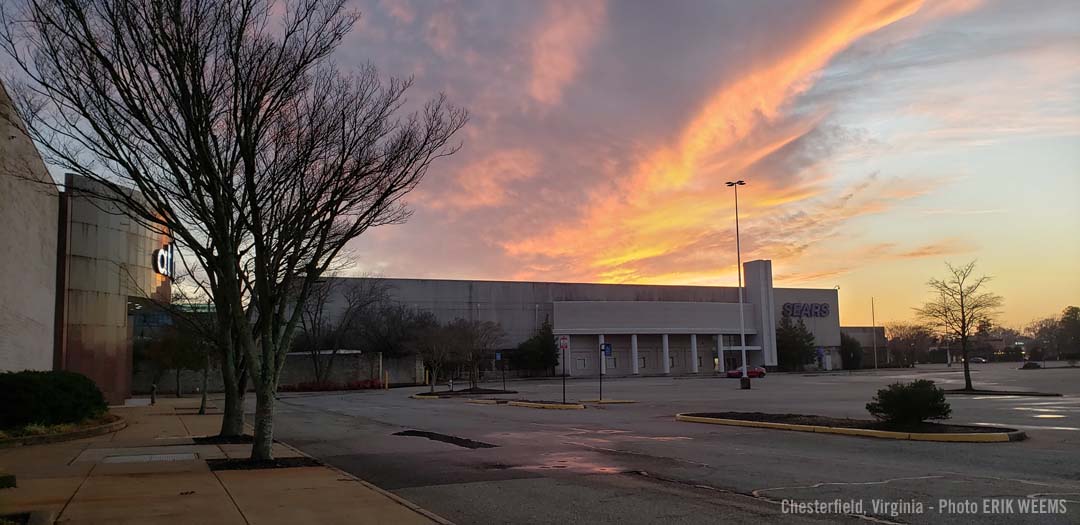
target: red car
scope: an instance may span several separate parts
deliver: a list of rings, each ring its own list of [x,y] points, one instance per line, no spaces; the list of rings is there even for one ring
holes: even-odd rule
[[[762,367],[754,366],[756,367],[750,367],[747,372],[748,377],[753,378],[763,378],[766,374],[766,370]],[[726,377],[731,378],[742,378],[742,367],[737,368],[726,371]]]

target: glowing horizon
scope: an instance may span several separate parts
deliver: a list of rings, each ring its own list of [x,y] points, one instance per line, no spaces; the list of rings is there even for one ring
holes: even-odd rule
[[[746,179],[739,191],[743,260],[771,259],[777,287],[839,287],[842,324],[870,324],[870,298],[875,296],[878,323],[907,320],[927,294],[926,280],[943,274],[946,262],[979,261],[978,272],[995,276],[991,289],[1006,299],[999,321],[1014,327],[1080,302],[1080,237],[1075,234],[1080,222],[1080,30],[1067,22],[1080,18],[1080,6],[1062,1],[1026,8],[1008,2],[950,1],[833,2],[776,9],[764,2],[729,5],[559,1],[432,4],[403,0],[374,0],[358,5],[365,17],[338,54],[342,66],[372,59],[384,74],[416,78],[415,101],[441,90],[472,113],[460,154],[436,166],[409,201],[416,212],[407,225],[377,229],[354,244],[355,272],[409,277],[665,284],[735,285],[733,201],[726,180]]]

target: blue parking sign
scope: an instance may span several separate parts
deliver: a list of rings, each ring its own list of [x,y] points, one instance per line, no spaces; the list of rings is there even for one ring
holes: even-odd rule
[[[601,348],[606,358],[607,357],[611,357],[612,355],[612,345],[609,343],[604,343]]]

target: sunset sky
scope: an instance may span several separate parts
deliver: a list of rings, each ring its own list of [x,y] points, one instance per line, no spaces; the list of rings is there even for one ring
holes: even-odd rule
[[[1016,327],[1080,301],[1080,3],[1073,1],[781,1],[474,1],[381,0],[355,4],[364,16],[335,58],[343,67],[371,61],[386,75],[415,77],[411,101],[419,102],[440,90],[472,113],[459,154],[435,165],[409,202],[416,211],[407,224],[376,229],[354,244],[355,272],[407,277],[726,285],[736,284],[733,198],[724,181],[739,179],[744,260],[772,259],[777,286],[839,288],[842,324],[870,324],[870,298],[875,296],[878,323],[911,319],[913,307],[927,297],[925,281],[944,272],[945,263],[978,259],[978,271],[995,276],[991,289],[1006,298],[1000,321]]]

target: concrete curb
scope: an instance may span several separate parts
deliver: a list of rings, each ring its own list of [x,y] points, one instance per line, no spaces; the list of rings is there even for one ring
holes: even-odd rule
[[[93,437],[118,431],[127,426],[127,422],[122,416],[116,416],[118,419],[109,423],[65,433],[31,436],[25,436],[5,439],[0,441],[0,449],[7,448],[53,443]]]
[[[1038,392],[1032,391],[1004,391],[982,390],[965,391],[961,390],[945,390],[945,395],[959,395],[982,396],[1016,396],[1039,397],[1063,397],[1063,394],[1057,393]]]
[[[522,401],[511,401],[506,404],[511,406],[524,407],[528,408],[541,409],[570,410],[581,410],[586,408],[584,404],[576,403],[578,404],[571,403],[565,404],[541,403]]]
[[[472,404],[485,405],[495,405],[499,404],[499,400],[489,399],[466,399],[466,403]]]
[[[583,403],[600,404],[633,404],[638,402],[635,400],[630,400],[608,399],[601,400],[595,399],[587,399],[585,400],[579,400]]]
[[[749,421],[695,416],[684,414],[676,414],[676,421],[760,428],[869,437],[885,439],[923,441],[977,443],[1022,441],[1027,437],[1023,431],[974,433],[915,433],[834,427]]]
[[[310,458],[320,462],[322,466],[331,470],[343,476],[353,480],[372,490],[389,498],[397,503],[442,525],[454,525],[454,523],[436,514],[386,490],[372,484],[348,472],[338,468],[308,454],[286,443],[274,440],[276,443],[280,444],[302,456]]]
[[[423,394],[414,394],[409,396],[409,397],[413,399],[426,400],[433,400],[442,399],[439,395]]]

